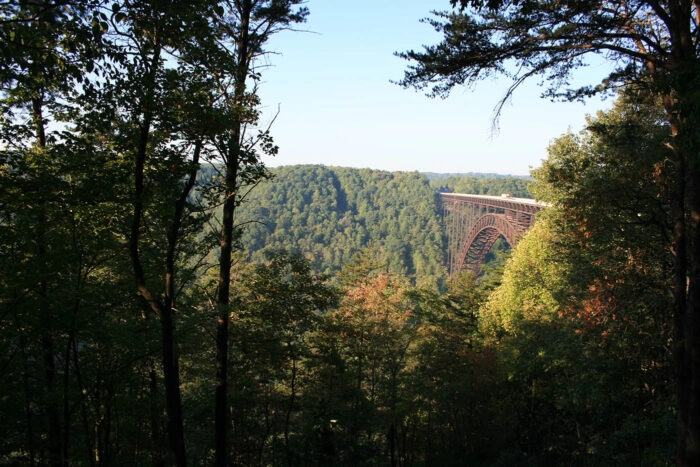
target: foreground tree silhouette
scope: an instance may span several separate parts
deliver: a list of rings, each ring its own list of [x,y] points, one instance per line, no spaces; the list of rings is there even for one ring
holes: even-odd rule
[[[700,260],[700,137],[697,132],[700,115],[696,88],[700,79],[699,38],[698,31],[700,20],[698,3],[690,0],[648,1],[548,1],[452,0],[455,11],[436,13],[437,19],[427,20],[445,39],[437,45],[425,47],[423,52],[409,51],[398,55],[412,62],[400,84],[406,87],[429,88],[431,96],[446,96],[453,87],[477,82],[485,77],[501,74],[514,79],[506,94],[506,100],[520,84],[531,77],[543,76],[548,82],[547,96],[571,99],[584,98],[620,85],[637,86],[658,96],[662,100],[670,127],[673,173],[665,182],[671,191],[672,229],[672,253],[674,257],[674,296],[676,376],[678,384],[678,462],[683,465],[699,465],[700,459],[700,286],[697,279]],[[585,64],[585,57],[590,54],[600,54],[616,66],[600,85],[564,90],[571,72]]]
[[[77,265],[68,261],[79,256],[78,243],[89,242],[89,235],[81,236],[78,218],[84,211],[72,209],[82,175],[75,162],[82,154],[70,145],[49,122],[64,121],[76,94],[74,88],[80,83],[87,86],[86,70],[92,70],[101,45],[99,28],[90,27],[98,2],[87,2],[41,0],[36,2],[4,2],[0,8],[0,194],[0,261],[3,265],[0,284],[3,354],[10,363],[20,354],[24,359],[26,446],[28,460],[32,465],[40,458],[48,465],[63,465],[68,455],[69,439],[68,385],[60,381],[69,381],[76,324],[71,319],[81,307],[80,301],[66,298],[84,285],[89,259]],[[35,373],[37,383],[30,383]],[[12,379],[3,373],[5,381]]]
[[[228,401],[229,334],[230,320],[232,254],[235,245],[237,234],[234,224],[235,211],[251,187],[263,180],[271,177],[260,158],[260,151],[267,154],[275,154],[277,149],[266,131],[252,137],[247,130],[257,124],[259,115],[256,109],[258,101],[253,84],[260,77],[254,66],[257,59],[266,54],[265,46],[272,35],[304,21],[308,13],[301,0],[243,0],[220,2],[222,17],[228,20],[222,25],[223,35],[229,43],[224,53],[233,71],[230,75],[223,68],[221,74],[217,74],[221,105],[229,110],[231,121],[227,132],[214,141],[217,156],[223,164],[223,186],[222,221],[218,232],[219,242],[219,270],[216,303],[218,309],[217,317],[215,379],[215,465],[222,466],[227,463]]]

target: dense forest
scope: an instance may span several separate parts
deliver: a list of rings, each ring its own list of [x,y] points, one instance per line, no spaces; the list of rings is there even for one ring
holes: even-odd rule
[[[284,249],[308,257],[315,271],[334,275],[357,254],[367,248],[373,248],[387,271],[400,275],[420,285],[444,285],[446,278],[446,249],[444,229],[441,223],[438,190],[468,193],[497,195],[508,193],[518,196],[527,196],[527,180],[511,178],[480,178],[472,176],[457,176],[431,181],[421,174],[319,166],[288,166],[273,170],[274,179],[262,183],[252,190],[238,210],[238,219],[242,227],[241,244],[254,261],[263,261],[266,249]]]
[[[698,260],[686,246],[697,247],[693,167],[684,157],[694,140],[685,137],[686,88],[670,96],[655,77],[628,68],[612,109],[589,117],[584,129],[555,138],[531,180],[433,175],[305,165],[267,169],[260,157],[278,152],[269,130],[259,130],[258,74],[252,64],[263,55],[270,36],[304,22],[308,12],[303,1],[47,1],[0,4],[0,375],[0,465],[178,465],[395,466],[696,465],[694,381],[694,298]],[[548,203],[535,225],[486,277],[446,276],[438,192],[529,195]],[[447,18],[458,23],[444,29],[453,48],[472,37],[483,47],[488,21],[500,22],[499,2],[489,2],[487,22],[459,22],[466,10]],[[409,85],[472,65],[432,69],[432,54],[454,50],[438,48],[405,56],[416,61]],[[508,14],[539,15],[548,2],[509,3]],[[595,1],[577,15],[595,15]],[[462,74],[445,84],[448,88],[470,77]]]

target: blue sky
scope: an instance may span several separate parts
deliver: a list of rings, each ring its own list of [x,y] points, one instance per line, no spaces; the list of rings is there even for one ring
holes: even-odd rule
[[[285,31],[274,37],[268,48],[274,52],[266,58],[267,66],[261,68],[262,78],[259,91],[263,107],[263,123],[267,123],[280,108],[271,132],[280,149],[279,154],[265,162],[270,166],[298,164],[319,164],[398,171],[475,172],[526,175],[546,157],[546,148],[553,139],[570,130],[580,131],[587,115],[609,106],[611,102],[553,103],[539,97],[542,91],[534,81],[519,89],[503,111],[497,134],[492,132],[493,110],[511,83],[504,78],[481,82],[474,88],[456,88],[447,100],[427,98],[423,93],[404,89],[389,81],[402,79],[406,62],[394,56],[393,52],[421,48],[422,44],[435,44],[440,38],[429,25],[419,22],[433,10],[449,9],[449,0],[309,0],[310,17],[300,28],[309,32]],[[596,81],[604,72],[604,64],[586,69],[581,78]]]

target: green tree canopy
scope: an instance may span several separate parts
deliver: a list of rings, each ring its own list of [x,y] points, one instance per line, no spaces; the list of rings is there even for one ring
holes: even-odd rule
[[[536,76],[543,78],[547,95],[572,99],[581,98],[620,86],[627,86],[653,94],[662,102],[669,127],[673,172],[663,183],[670,192],[674,262],[675,343],[678,387],[678,462],[689,465],[700,464],[700,392],[694,389],[700,384],[700,277],[700,161],[697,156],[700,151],[700,138],[697,131],[700,121],[697,92],[700,75],[700,22],[697,2],[690,0],[651,1],[559,0],[534,1],[468,0],[452,0],[453,12],[436,12],[436,17],[427,21],[444,37],[440,44],[398,54],[411,62],[400,84],[406,87],[429,88],[429,95],[445,97],[454,86],[473,84],[489,76],[502,75],[513,78],[502,104],[523,81]],[[574,70],[586,65],[586,56],[596,53],[606,59],[613,70],[601,84],[568,89],[568,79]]]
[[[535,194],[553,204],[540,214],[538,222],[518,245],[506,266],[501,285],[491,294],[480,315],[480,326],[489,338],[500,344],[505,368],[515,383],[510,393],[530,412],[523,422],[527,438],[522,441],[527,453],[559,463],[571,453],[579,459],[590,457],[590,463],[655,463],[670,456],[671,411],[667,410],[672,391],[667,382],[672,375],[668,347],[672,327],[671,270],[667,227],[669,220],[668,195],[655,180],[664,175],[669,148],[663,144],[668,135],[657,105],[623,96],[611,111],[589,119],[588,127],[578,135],[566,134],[553,143],[543,167],[533,172]],[[546,439],[553,431],[561,441],[549,452]],[[528,392],[527,400],[518,400],[518,387]],[[607,422],[601,425],[594,414],[606,413]],[[598,442],[603,432],[611,447]],[[576,436],[571,431],[572,419],[578,425]],[[553,413],[559,413],[558,420],[552,423]]]

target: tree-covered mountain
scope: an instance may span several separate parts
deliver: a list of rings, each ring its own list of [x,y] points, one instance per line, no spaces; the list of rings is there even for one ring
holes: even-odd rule
[[[506,193],[516,197],[531,198],[527,186],[532,182],[526,178],[506,177],[489,174],[470,174],[466,175],[450,174],[444,177],[437,177],[436,174],[427,174],[431,184],[435,188],[439,190],[460,193],[500,196],[502,194]]]
[[[315,270],[330,273],[338,271],[358,252],[371,246],[384,266],[390,271],[404,275],[419,283],[436,283],[443,280],[447,272],[445,268],[445,240],[443,235],[435,190],[426,177],[416,172],[409,173],[308,165],[275,168],[275,180],[258,185],[238,211],[239,222],[253,221],[244,228],[241,240],[245,250],[255,260],[262,260],[264,249],[286,249],[303,253],[311,260]]]
[[[310,259],[315,270],[331,274],[337,272],[358,252],[371,246],[382,264],[391,272],[406,276],[417,284],[441,284],[448,273],[445,267],[446,241],[441,223],[438,191],[499,195],[507,192],[516,196],[527,196],[527,180],[512,178],[484,178],[454,175],[440,179],[416,172],[395,172],[314,165],[296,165],[276,168],[274,180],[262,183],[252,191],[238,212],[239,223],[245,224],[241,239],[243,247],[253,260],[261,261],[265,249],[285,249],[302,253]]]

